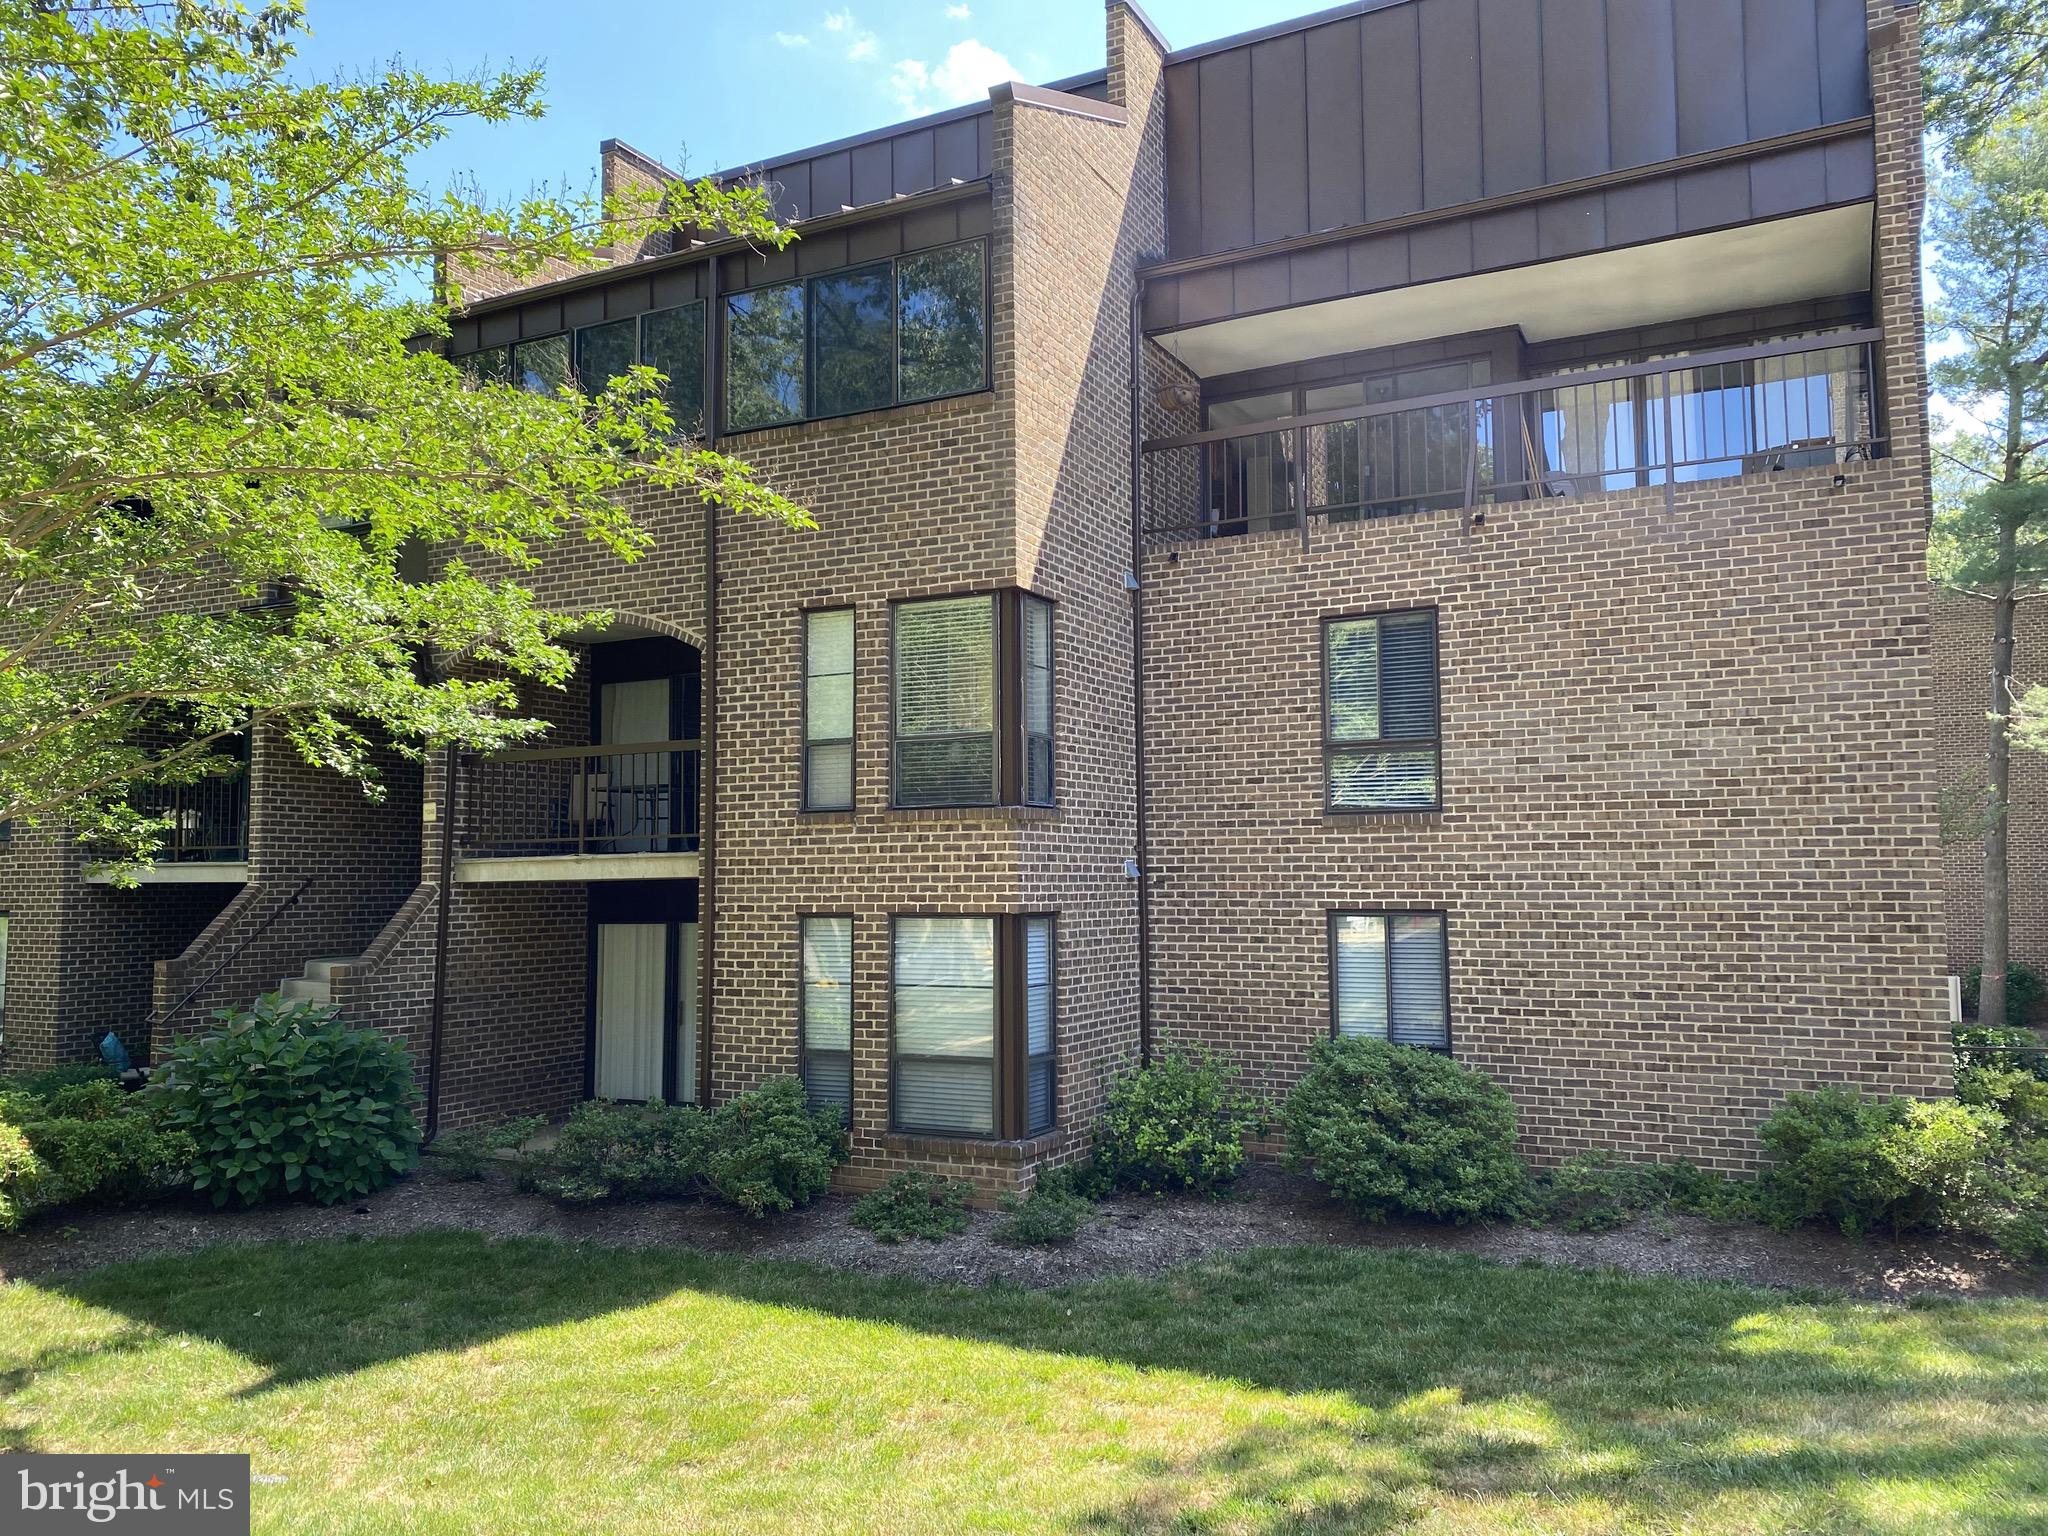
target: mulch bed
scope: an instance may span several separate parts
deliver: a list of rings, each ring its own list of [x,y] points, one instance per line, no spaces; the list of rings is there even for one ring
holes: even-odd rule
[[[1497,1262],[1572,1266],[1783,1288],[1816,1288],[1868,1299],[1903,1301],[1918,1296],[2048,1296],[2048,1269],[2020,1267],[1988,1247],[1954,1239],[1856,1240],[1818,1228],[1785,1234],[1753,1225],[1716,1223],[1682,1215],[1649,1217],[1613,1232],[1580,1234],[1506,1224],[1451,1229],[1416,1223],[1376,1226],[1358,1221],[1308,1182],[1272,1166],[1255,1165],[1226,1200],[1111,1199],[1075,1241],[1059,1247],[1017,1248],[994,1241],[995,1214],[976,1211],[969,1232],[942,1242],[881,1243],[849,1222],[852,1198],[834,1195],[803,1211],[755,1224],[715,1206],[685,1202],[566,1208],[514,1189],[509,1170],[493,1168],[483,1181],[452,1181],[429,1167],[357,1205],[227,1211],[179,1201],[138,1208],[60,1213],[0,1241],[0,1280],[35,1280],[113,1263],[231,1243],[320,1240],[455,1228],[497,1237],[536,1235],[620,1247],[673,1246],[979,1286],[997,1281],[1046,1288],[1112,1275],[1148,1275],[1207,1256],[1264,1246],[1315,1244],[1417,1249],[1473,1255]]]

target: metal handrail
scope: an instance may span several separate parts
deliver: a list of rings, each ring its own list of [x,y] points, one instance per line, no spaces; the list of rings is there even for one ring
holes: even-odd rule
[[[154,1011],[144,1020],[144,1031],[153,1035],[155,1030],[167,1024],[203,992],[288,910],[292,908],[315,882],[317,876],[307,876],[249,933],[198,983],[160,1015]]]
[[[511,750],[476,759],[466,774],[462,813],[454,830],[455,844],[468,856],[491,858],[665,852],[701,852],[702,745],[698,738],[659,741],[586,744]]]
[[[479,760],[486,762],[515,762],[640,753],[701,751],[701,741],[697,739],[680,739],[666,741],[611,743],[543,748],[506,750],[482,755]]]
[[[1648,362],[1487,385],[1373,405],[1336,408],[1236,427],[1147,439],[1142,446],[1147,453],[1275,434],[1292,430],[1393,416],[1449,405],[1469,405],[1618,381],[1690,372],[1727,364],[1873,344],[1884,339],[1882,327],[1868,327],[1752,347],[1722,349]]]

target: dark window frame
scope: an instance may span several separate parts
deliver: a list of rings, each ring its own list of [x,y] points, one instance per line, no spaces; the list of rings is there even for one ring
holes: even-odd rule
[[[847,1102],[845,1106],[848,1129],[852,1127],[855,1053],[853,1046],[854,1016],[857,995],[855,945],[858,928],[857,917],[850,911],[804,911],[797,914],[796,934],[797,1038],[799,1079],[803,1082],[807,1101],[812,1101],[810,1061],[813,1054],[835,1056],[844,1055],[847,1063]],[[807,926],[814,921],[843,921],[847,924],[848,944],[848,1045],[844,1052],[835,1050],[814,1052],[810,1044],[808,1032],[806,953],[805,944]]]
[[[1319,732],[1323,767],[1322,811],[1330,816],[1438,815],[1444,809],[1441,611],[1435,604],[1326,615],[1319,620],[1320,719]],[[1429,614],[1432,646],[1432,708],[1437,728],[1435,737],[1378,737],[1368,741],[1337,742],[1332,735],[1331,658],[1330,641],[1332,625],[1402,617],[1419,613]],[[1435,799],[1429,806],[1381,806],[1335,804],[1332,768],[1336,758],[1399,751],[1426,750],[1432,751],[1435,765]],[[1376,646],[1376,687],[1383,702],[1385,693],[1384,646]]]
[[[1426,1050],[1446,1056],[1455,1056],[1456,1035],[1449,953],[1450,915],[1448,908],[1421,906],[1386,907],[1382,906],[1326,908],[1326,956],[1328,1003],[1328,1036],[1333,1039],[1350,1038],[1339,1033],[1340,1000],[1337,959],[1338,929],[1343,918],[1380,917],[1386,925],[1387,1044]],[[1437,920],[1444,991],[1444,1037],[1442,1045],[1415,1046],[1394,1040],[1394,1009],[1393,920],[1397,917],[1432,917]]]
[[[858,652],[859,632],[857,608],[852,604],[827,604],[799,610],[798,663],[799,689],[799,807],[803,812],[822,814],[851,812],[858,802]],[[810,731],[810,646],[811,624],[816,616],[845,613],[853,627],[852,665],[848,674],[849,706],[849,735],[813,741]],[[814,746],[846,745],[849,757],[848,802],[844,805],[819,805],[812,800],[811,755]]]
[[[1059,770],[1058,641],[1059,604],[1056,600],[1014,585],[927,594],[890,600],[888,652],[889,800],[891,810],[1032,808],[1053,809],[1058,805]],[[899,611],[920,603],[954,601],[972,598],[989,598],[992,618],[992,744],[993,764],[991,800],[922,803],[905,801],[901,794],[897,676]],[[1026,730],[1023,670],[1023,613],[1027,602],[1043,603],[1047,615],[1049,692],[1049,761],[1047,798],[1037,801],[1026,799],[1027,757],[1032,733]],[[917,738],[924,740],[978,738],[977,732]]]
[[[566,381],[582,389],[581,376],[585,333],[630,323],[634,326],[633,363],[629,366],[653,366],[647,358],[647,320],[690,310],[706,310],[707,301],[701,298],[644,311],[629,317],[620,317],[472,350],[454,357],[450,361],[473,372],[481,381],[518,384],[514,366],[517,348],[565,337],[569,348],[569,366]],[[478,360],[502,353],[503,367],[480,372]],[[707,325],[701,326],[703,347],[708,349],[711,342]],[[700,419],[695,433],[684,432],[685,436],[703,436],[703,423]],[[701,379],[703,359],[698,359],[698,373]],[[672,386],[676,375],[668,375]]]
[[[722,383],[717,408],[721,436],[728,437],[869,413],[988,392],[993,386],[993,282],[991,240],[984,234],[855,262],[824,271],[783,278],[721,293],[716,337],[707,336],[707,344],[719,348]],[[899,264],[904,260],[972,246],[979,246],[982,266],[982,365],[979,381],[971,387],[934,395],[903,398],[901,359],[901,289]],[[884,404],[828,413],[816,411],[816,330],[812,294],[814,284],[873,267],[887,268],[890,303],[890,399]],[[793,286],[801,291],[804,305],[803,408],[797,415],[772,422],[735,426],[730,416],[729,339],[732,301],[758,292]]]
[[[1057,911],[1040,910],[1012,913],[915,911],[892,912],[889,916],[888,981],[888,1128],[892,1134],[996,1143],[1025,1141],[1058,1133],[1060,1123],[1059,924]],[[904,1123],[899,1117],[899,1064],[906,1060],[959,1061],[960,1057],[930,1057],[898,1051],[897,954],[901,923],[922,920],[991,922],[994,952],[991,1076],[991,1133]],[[1043,920],[1051,926],[1048,964],[1051,1051],[1035,1059],[1029,1054],[1028,1017],[1027,924]],[[1033,1060],[1051,1061],[1051,1120],[1039,1130],[1029,1130],[1029,1073]]]

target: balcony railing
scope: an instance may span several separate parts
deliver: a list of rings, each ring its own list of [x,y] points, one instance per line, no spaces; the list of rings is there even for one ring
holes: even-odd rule
[[[1879,449],[1873,405],[1873,347],[1883,332],[1871,329],[1503,383],[1413,399],[1306,414],[1272,422],[1151,439],[1146,442],[1146,533],[1152,543],[1299,527],[1305,542],[1313,517],[1336,521],[1663,485],[1669,502],[1677,484],[1869,458]]]
[[[169,818],[170,828],[152,861],[160,865],[217,862],[242,862],[247,856],[249,785],[247,766],[238,766],[230,772],[208,776],[187,784],[151,784],[137,786],[130,794],[131,807],[148,816]]]
[[[699,852],[701,749],[697,739],[607,746],[577,746],[510,751],[465,763],[457,846],[466,857],[528,857]]]

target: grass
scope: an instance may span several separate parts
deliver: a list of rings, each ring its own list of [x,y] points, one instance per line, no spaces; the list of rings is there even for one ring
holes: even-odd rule
[[[95,1271],[61,1283],[0,1286],[0,1449],[249,1451],[254,1463],[254,1528],[272,1532],[1072,1531],[1590,1533],[2038,1532],[2048,1528],[2048,1306],[2027,1302],[1887,1308],[1705,1285],[1356,1250],[1267,1250],[1176,1272],[1050,1292],[964,1289],[669,1251],[629,1251],[437,1234],[347,1243],[222,1249]]]

